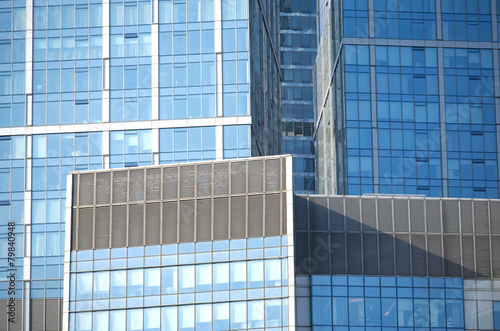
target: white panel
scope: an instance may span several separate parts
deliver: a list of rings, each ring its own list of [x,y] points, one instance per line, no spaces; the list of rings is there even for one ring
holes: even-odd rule
[[[25,173],[25,190],[28,192],[25,192],[25,202],[26,200],[26,194],[29,194],[28,198],[31,199],[31,191],[30,193],[32,186],[32,159],[30,158],[25,160],[25,165],[26,166]],[[30,220],[30,216],[28,216],[32,214],[26,214],[26,210],[24,216],[26,222]],[[31,206],[27,207],[25,205],[25,209],[28,208],[31,210]]]
[[[221,53],[222,51],[222,23],[221,19],[222,15],[222,11],[221,0],[215,0],[214,3],[214,45],[215,53]]]
[[[104,169],[110,169],[110,160],[109,156],[103,156],[103,161]]]
[[[109,131],[104,131],[106,132],[102,132],[102,155],[106,156],[109,155],[110,148],[109,143],[110,145],[110,135]]]
[[[466,329],[477,329],[477,312],[476,301],[465,301],[464,303],[465,315],[465,323]]]
[[[30,324],[31,322],[31,316],[30,312],[31,308],[30,285],[30,281],[26,281],[22,283],[24,288],[23,291],[23,308],[24,322],[23,324],[24,330],[31,330]]]
[[[110,54],[109,45],[110,38],[109,36],[110,32],[109,23],[110,9],[109,0],[103,0],[102,5],[102,10],[103,16],[102,23],[103,21],[102,34],[102,43],[103,41],[102,48],[102,52],[103,58],[109,58]]]
[[[492,301],[477,301],[478,317],[478,328],[482,330],[492,330],[493,328],[493,306]]]
[[[26,106],[25,104],[26,111],[26,115],[25,113],[26,119],[26,124],[27,126],[31,126],[32,124],[32,96],[31,94],[27,94],[26,97]],[[28,75],[28,73],[26,73],[26,78]],[[31,73],[30,74],[31,76]]]
[[[97,132],[119,130],[144,130],[156,128],[173,128],[193,126],[237,125],[242,125],[251,124],[251,116],[241,116],[239,117],[224,117],[212,118],[190,119],[161,120],[155,121],[114,122],[77,124],[65,125],[41,126],[19,127],[8,127],[0,128],[0,136],[11,135],[24,135],[62,133]]]
[[[223,116],[223,97],[222,93],[223,83],[223,78],[222,59],[222,55],[223,54],[220,53],[216,54],[216,84],[217,112],[217,116]]]
[[[495,290],[499,290],[500,292],[500,280],[494,280],[493,283],[493,289]]]
[[[110,86],[110,64],[109,59],[105,59],[107,58],[103,59],[103,89],[105,90],[109,90]]]

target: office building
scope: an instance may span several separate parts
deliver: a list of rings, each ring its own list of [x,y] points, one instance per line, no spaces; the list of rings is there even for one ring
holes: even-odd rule
[[[16,323],[9,326],[11,330],[59,330],[62,293],[66,174],[71,171],[116,168],[277,154],[281,148],[280,116],[279,7],[275,1],[222,0],[126,0],[79,0],[73,1],[13,0],[0,2],[0,300],[12,299],[20,300],[16,306]],[[34,319],[40,308],[47,319]],[[14,281],[16,292],[10,292],[9,278]],[[9,242],[15,249],[15,257],[9,254]],[[14,223],[13,231],[8,230],[9,221]]]
[[[316,16],[316,1],[289,0],[280,0],[281,65],[283,77],[282,84],[281,105],[283,141],[282,151],[286,154],[292,154],[294,158],[294,188],[296,193],[315,193],[315,155],[313,135],[314,121],[313,84],[312,78],[316,53],[317,29]]]
[[[423,196],[340,196],[294,195],[291,186],[293,173],[291,156],[282,156],[174,165],[80,172],[69,176],[67,206],[63,319],[63,330],[121,330],[253,330],[349,330],[496,330],[500,328],[500,223],[496,222],[500,206],[500,200],[439,198],[427,198]],[[37,321],[45,317],[37,310]]]
[[[329,194],[360,194],[369,193],[420,194],[435,197],[499,198],[498,163],[499,157],[498,140],[499,106],[496,100],[499,96],[498,15],[498,1],[449,0],[429,1],[322,1],[318,3],[319,19],[319,43],[316,67],[317,153],[318,192]]]

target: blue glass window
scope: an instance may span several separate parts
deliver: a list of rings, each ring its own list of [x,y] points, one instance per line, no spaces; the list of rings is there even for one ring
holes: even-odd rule
[[[113,168],[128,166],[150,165],[152,161],[151,150],[152,141],[151,130],[132,130],[130,131],[114,131],[110,132],[110,166]]]
[[[229,158],[250,157],[250,125],[240,125],[238,126],[225,126],[223,134],[224,136],[224,158]]]
[[[494,329],[496,330],[500,330],[500,301],[496,301],[498,302],[493,302],[494,321]]]
[[[463,300],[453,298],[463,296],[463,284],[452,279],[442,279],[436,279],[442,282],[432,282],[430,289],[427,278],[389,277],[349,277],[349,291],[339,290],[337,284],[347,284],[342,278],[335,276],[333,280],[334,288],[331,296],[325,294],[331,292],[327,288],[328,284],[323,285],[324,289],[318,292],[312,289],[312,318],[313,326],[346,326],[363,328],[367,327],[402,328],[435,328],[452,329],[464,327],[464,307]],[[319,284],[321,276],[312,276],[311,284]],[[418,297],[413,293],[420,293]]]

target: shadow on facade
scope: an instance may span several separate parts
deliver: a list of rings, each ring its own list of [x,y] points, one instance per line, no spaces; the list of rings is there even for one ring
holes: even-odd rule
[[[295,275],[329,275],[340,274],[375,276],[455,277],[468,279],[492,277],[492,272],[478,272],[478,266],[484,270],[491,270],[489,243],[487,251],[477,251],[476,241],[489,239],[474,235],[432,233],[424,232],[396,231],[397,215],[391,220],[393,231],[381,231],[375,216],[376,210],[371,210],[369,215],[360,215],[359,220],[353,219],[335,211],[327,201],[329,199],[343,199],[343,197],[315,197],[310,199],[306,196],[295,196]],[[367,225],[369,218],[374,218],[376,227]],[[500,262],[497,257],[492,263],[497,267]],[[359,196],[355,202],[360,207]],[[435,222],[441,222],[440,218],[431,220]],[[466,251],[466,247],[470,247],[472,251]]]

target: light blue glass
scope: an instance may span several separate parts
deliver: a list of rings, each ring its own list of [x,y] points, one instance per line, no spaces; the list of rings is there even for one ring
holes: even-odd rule
[[[231,329],[242,329],[247,328],[247,303],[243,301],[239,302],[231,302],[230,305],[230,325]]]
[[[130,331],[143,330],[143,309],[130,309],[132,310],[127,310],[127,331]]]
[[[177,280],[177,267],[165,267],[161,269],[162,277],[161,284],[162,290],[162,294],[166,294],[177,293],[178,289]]]
[[[126,297],[126,293],[127,275],[126,271],[122,270],[118,270],[116,271],[111,271],[110,292],[110,296],[111,298],[115,298]]]
[[[110,281],[109,280],[109,272],[105,271],[106,272],[98,272],[94,273],[94,283],[93,298],[96,299],[105,298],[109,298]]]
[[[145,274],[144,278],[144,295],[155,295],[160,294],[161,273],[161,269],[159,268],[147,268],[149,269],[145,269],[144,274]]]
[[[275,299],[273,300],[265,300],[265,323],[266,327],[275,327],[280,326],[282,325],[281,318],[282,309],[281,304],[281,299]]]
[[[247,287],[246,282],[246,262],[234,262],[230,264],[230,288],[233,289],[242,289]]]
[[[179,292],[182,293],[194,292],[195,286],[195,270],[194,266],[180,266],[179,269]]]
[[[101,311],[103,312],[93,312],[92,320],[93,326],[93,330],[102,330],[106,331],[109,330],[109,318],[108,314],[110,314],[106,311]]]
[[[218,263],[213,265],[213,289],[214,291],[225,290],[229,289],[229,263]]]
[[[177,330],[177,307],[173,306],[175,307],[162,307],[161,310],[161,323],[162,331],[173,330]]]
[[[194,306],[180,306],[178,310],[178,321],[179,325],[178,326],[180,330],[186,330],[193,329],[195,325],[195,311]]]
[[[90,273],[82,273],[77,275],[76,301],[77,300],[87,300],[92,298],[92,274]]]
[[[398,314],[396,301],[395,297],[390,299],[382,299],[381,301],[382,317],[382,325],[387,327],[388,326],[397,326],[397,318]]]

